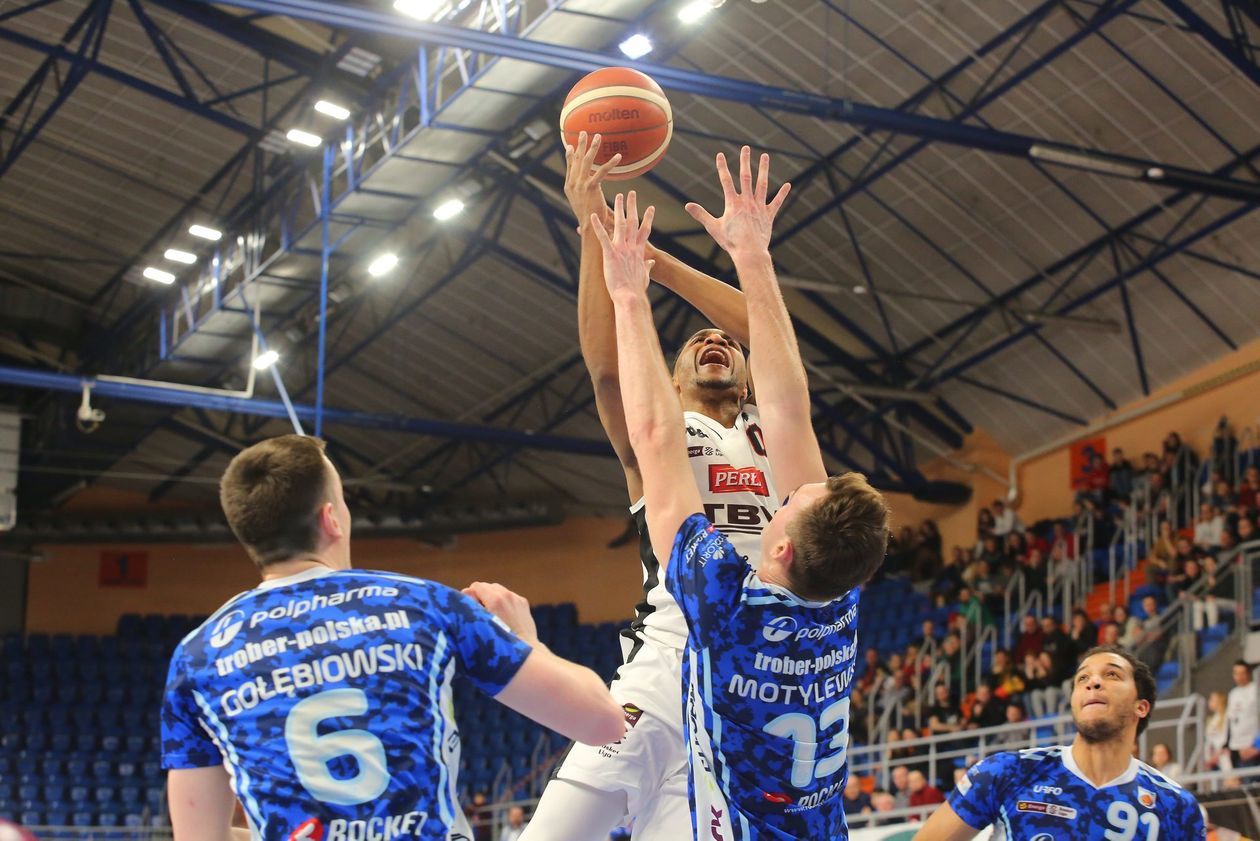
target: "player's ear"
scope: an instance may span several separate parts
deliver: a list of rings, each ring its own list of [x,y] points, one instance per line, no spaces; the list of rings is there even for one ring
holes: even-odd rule
[[[335,515],[333,504],[330,502],[325,502],[319,510],[318,519],[321,533],[330,540],[339,538],[345,535],[343,530]]]
[[[1152,711],[1152,704],[1148,701],[1144,699],[1139,699],[1137,702],[1135,711],[1137,712],[1139,719],[1148,719]]]

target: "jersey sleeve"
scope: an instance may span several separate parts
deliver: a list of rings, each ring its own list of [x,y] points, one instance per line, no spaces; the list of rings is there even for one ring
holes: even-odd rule
[[[202,726],[192,688],[189,683],[181,648],[176,650],[169,668],[161,715],[162,766],[167,769],[190,769],[216,766],[222,764],[223,758],[218,747]]]
[[[492,696],[499,694],[513,678],[531,652],[531,647],[512,632],[504,622],[493,615],[470,597],[446,587],[436,585],[446,618],[448,631],[465,675],[482,691]]]
[[[745,578],[751,569],[722,533],[703,514],[694,514],[684,522],[675,538],[666,575],[666,587],[679,605],[686,619],[691,634],[702,646],[709,646],[712,632],[728,623],[742,596]]]
[[[947,802],[960,819],[975,830],[980,830],[994,823],[998,816],[1002,801],[1003,779],[1011,773],[1015,754],[1005,752],[990,756],[972,766],[950,794]]]

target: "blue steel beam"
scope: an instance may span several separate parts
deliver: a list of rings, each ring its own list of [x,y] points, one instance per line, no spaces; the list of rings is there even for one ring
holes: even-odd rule
[[[1034,145],[1084,153],[1133,168],[1136,178],[1162,186],[1191,187],[1205,193],[1243,200],[1260,200],[1260,186],[1161,163],[1088,149],[1041,138],[924,116],[796,89],[776,87],[738,79],[716,76],[665,65],[641,63],[637,66],[667,89],[863,126],[871,130],[885,130],[1027,160]],[[622,64],[625,60],[591,51],[444,24],[427,23],[358,6],[314,0],[222,0],[224,4],[319,22],[331,26],[389,36],[412,38],[423,43],[459,48],[577,71],[587,71]],[[1127,7],[1137,0],[1117,0],[1113,6],[1095,16],[1099,19],[1110,19],[1118,8]],[[1076,43],[1076,32],[1064,43]]]
[[[91,385],[94,396],[134,402],[181,407],[197,407],[206,410],[269,418],[288,418],[288,412],[281,401],[210,394],[157,385],[144,385],[8,366],[0,366],[0,383],[22,388],[79,394],[86,383]],[[325,423],[387,431],[435,436],[457,440],[513,445],[536,449],[605,457],[614,455],[607,441],[548,435],[539,435],[524,431],[422,418],[366,412],[348,409],[324,407]],[[316,415],[315,406],[296,403],[294,410],[303,421],[313,421]]]
[[[99,55],[111,6],[111,0],[94,0],[72,24],[63,37],[58,51],[66,56],[69,67],[64,78],[60,75],[58,62],[63,55],[47,56],[0,117],[0,130],[9,127],[9,122],[25,104],[25,110],[12,140],[0,159],[0,178],[11,168],[80,84]],[[53,98],[29,127],[27,122],[35,112],[34,108],[50,76],[58,81],[57,90]],[[66,46],[79,36],[82,29],[82,34],[78,49],[71,53]]]
[[[104,63],[97,59],[89,58],[81,62],[85,69],[205,119],[243,135],[256,140],[259,135],[258,128],[168,89]],[[75,54],[60,45],[50,44],[24,34],[5,28],[0,28],[0,39],[63,61],[72,62],[76,60]]]
[[[1260,87],[1260,67],[1249,57],[1240,51],[1237,45],[1229,38],[1223,35],[1182,0],[1160,0],[1164,5],[1212,47],[1227,61],[1254,84]]]

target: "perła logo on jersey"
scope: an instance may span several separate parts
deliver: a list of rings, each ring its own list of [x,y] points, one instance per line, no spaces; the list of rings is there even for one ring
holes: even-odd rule
[[[216,648],[221,648],[229,644],[236,636],[243,626],[245,618],[244,613],[239,610],[232,610],[220,618],[213,627],[209,643]]]
[[[763,627],[763,635],[766,640],[773,643],[781,642],[796,632],[798,626],[796,620],[790,616],[782,616],[772,620]]]
[[[736,468],[729,465],[709,465],[709,490],[713,493],[751,493],[761,496],[768,496],[768,488],[763,471],[754,467]]]

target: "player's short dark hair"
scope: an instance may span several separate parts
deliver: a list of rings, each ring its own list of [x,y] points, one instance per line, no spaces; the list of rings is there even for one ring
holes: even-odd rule
[[[1153,714],[1156,701],[1157,689],[1155,677],[1148,665],[1128,649],[1118,645],[1099,645],[1090,649],[1080,658],[1080,662],[1098,654],[1111,654],[1121,657],[1130,665],[1137,691],[1138,700],[1147,700],[1151,707],[1147,717],[1138,720],[1136,735],[1140,737],[1147,727]]]
[[[791,589],[802,598],[821,600],[836,598],[870,579],[885,557],[890,530],[890,509],[884,497],[868,483],[864,475],[853,472],[829,478],[826,483],[828,493],[809,510],[802,513],[787,529],[794,549],[791,571]]]
[[[285,435],[260,442],[238,453],[229,464],[220,482],[220,501],[230,528],[260,568],[314,550],[317,544],[318,511],[330,498],[328,467],[324,458],[325,444],[321,439],[297,435]]]

